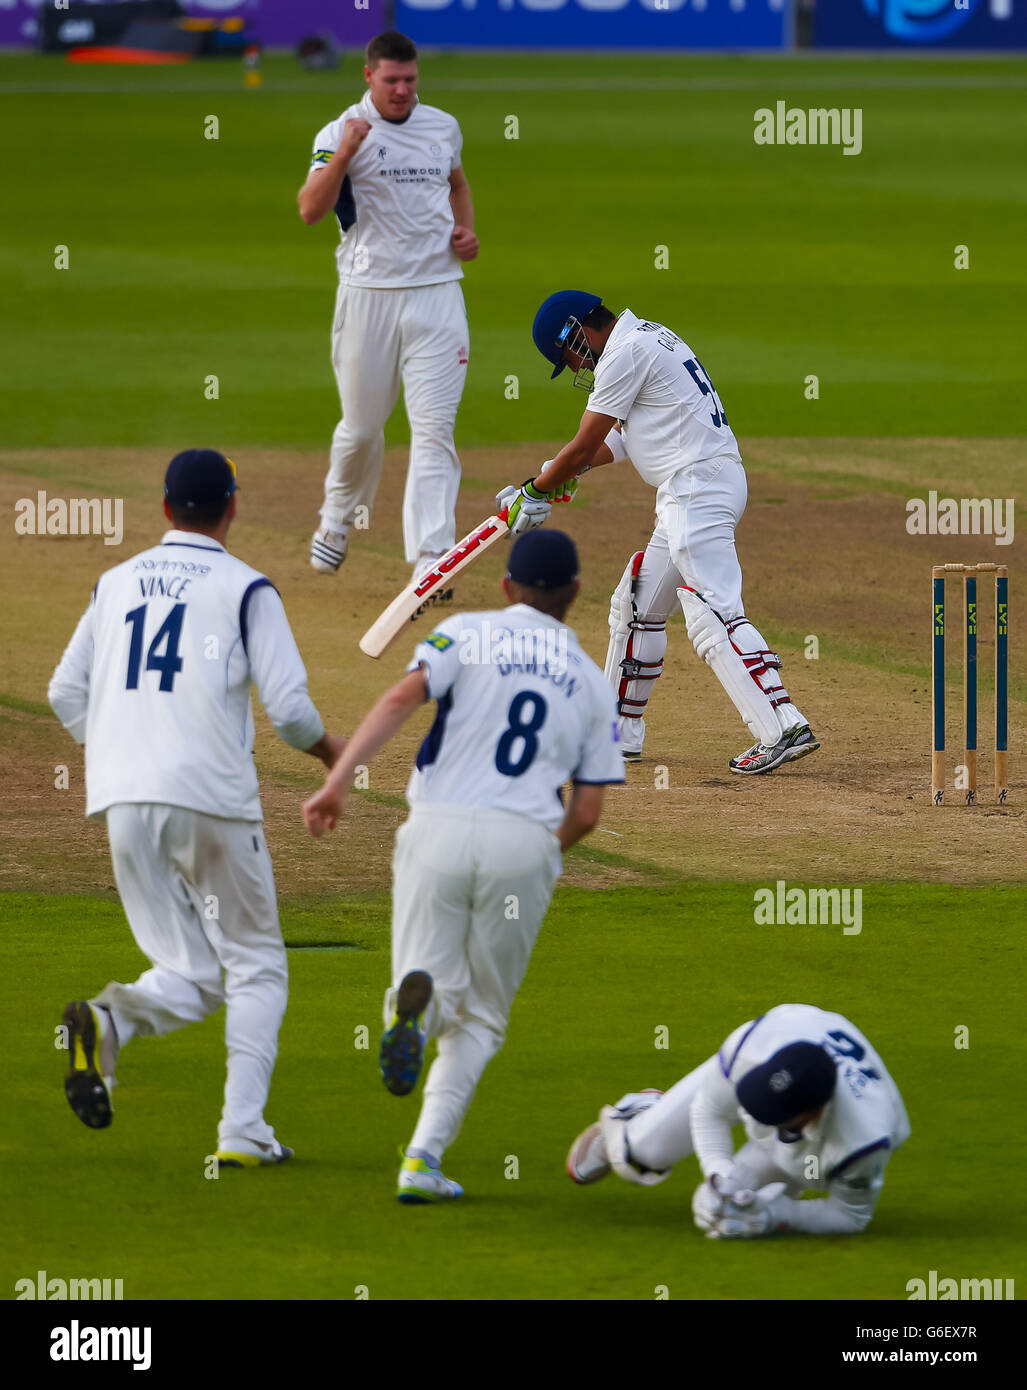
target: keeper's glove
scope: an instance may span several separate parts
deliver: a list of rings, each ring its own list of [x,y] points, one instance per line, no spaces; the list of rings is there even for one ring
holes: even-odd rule
[[[740,1189],[723,1202],[720,1212],[706,1229],[708,1239],[750,1239],[765,1236],[785,1227],[786,1223],[776,1205],[776,1200],[784,1192],[785,1184],[776,1181],[758,1190]]]

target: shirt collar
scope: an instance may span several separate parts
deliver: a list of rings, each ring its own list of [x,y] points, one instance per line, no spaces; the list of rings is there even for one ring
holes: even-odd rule
[[[613,329],[604,347],[604,351],[612,345],[616,345],[630,332],[635,328],[640,321],[630,309],[625,308],[618,317]]]
[[[378,122],[392,126],[406,126],[414,116],[420,103],[419,97],[415,94],[415,100],[410,112],[404,120],[397,122],[382,115],[373,101],[372,93],[369,89],[365,94],[360,104],[366,119],[373,123]]]
[[[172,529],[165,533],[161,540],[160,545],[176,545],[227,553],[224,547],[212,537],[195,532]]]
[[[574,636],[573,629],[569,628],[567,624],[554,617],[539,610],[527,603],[517,603],[509,606],[509,611],[519,613],[529,617],[533,620],[559,629],[564,628]]]

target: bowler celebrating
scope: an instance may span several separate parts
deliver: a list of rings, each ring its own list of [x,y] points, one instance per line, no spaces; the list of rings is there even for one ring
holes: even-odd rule
[[[885,1164],[911,1133],[900,1091],[866,1037],[845,1017],[809,1005],[781,1005],[732,1031],[719,1050],[662,1096],[657,1092],[632,1093],[615,1106],[603,1106],[599,1120],[579,1135],[568,1156],[568,1174],[579,1184],[593,1183],[613,1171],[628,1181],[653,1186],[668,1176],[673,1165],[694,1152],[705,1179],[692,1198],[695,1223],[711,1237],[752,1238],[789,1230],[834,1235],[861,1233],[870,1222],[883,1185]],[[731,1128],[742,1123],[748,1140],[736,1153]],[[796,1200],[805,1192],[827,1193],[827,1201]]]
[[[345,741],[328,735],[307,692],[307,677],[280,599],[270,580],[227,552],[224,544],[236,510],[236,468],[216,450],[192,449],[176,455],[166,471],[163,512],[172,525],[160,543],[103,574],[50,683],[49,702],[76,742],[85,743],[87,815],[106,818],[115,878],[133,937],[152,965],[135,983],[111,983],[91,1000],[69,1003],[64,1018],[71,1053],[65,1093],[75,1114],[92,1129],[109,1126],[117,1051],[136,1036],[162,1035],[204,1018],[226,1004],[227,1078],[217,1144],[218,1160],[236,1168],[278,1163],[292,1156],[263,1117],[287,995],[287,965],[253,759],[254,725],[249,688],[253,682],[280,738],[331,766]]]
[[[417,100],[418,50],[405,35],[387,31],[369,42],[364,73],[369,91],[316,135],[309,175],[298,195],[300,214],[309,225],[334,212],[341,235],[336,255],[339,279],[332,333],[332,357],[343,413],[334,434],[319,527],[311,543],[310,562],[318,571],[334,573],[343,562],[358,507],[372,507],[379,484],[384,454],[384,428],[402,388],[411,431],[410,457],[403,508],[404,549],[417,577],[455,543],[454,510],[461,472],[452,434],[468,365],[468,326],[460,284],[462,263],[478,255],[470,190],[462,165],[462,133],[454,117]]]
[[[591,831],[600,819],[605,785],[624,781],[613,697],[600,671],[582,651],[563,617],[578,591],[576,549],[564,533],[545,529],[521,537],[512,548],[503,589],[511,605],[506,610],[452,615],[418,645],[405,678],[387,692],[359,727],[321,791],[304,805],[305,822],[314,836],[336,825],[356,768],[369,761],[426,699],[437,700],[436,719],[420,748],[407,791],[411,816],[397,833],[393,867],[392,984],[386,995],[380,1062],[386,1088],[400,1096],[412,1090],[420,1072],[426,1036],[436,1036],[439,1049],[425,1085],[422,1109],[399,1172],[398,1197],[404,1203],[440,1202],[462,1196],[462,1188],[440,1171],[443,1155],[456,1136],[483,1069],[503,1043],[508,1016],[561,868],[561,853]],[[565,807],[559,790],[569,780],[573,785]]]
[[[576,373],[575,383],[592,392],[577,434],[512,501],[509,488],[501,496],[509,506],[511,523],[540,524],[554,494],[585,469],[629,457],[640,476],[656,490],[657,525],[645,550],[632,556],[612,597],[606,675],[616,689],[625,759],[641,758],[646,729],[644,716],[654,683],[663,672],[667,620],[680,603],[695,650],[710,665],[757,742],[729,763],[731,772],[760,775],[817,750],[819,744],[779,678],[781,662],[743,611],[741,572],[733,535],[746,505],[747,485],[737,443],[714,385],[691,348],[666,326],[637,318],[629,309],[616,316],[594,294],[565,290],[547,298],[535,317],[532,336],[541,354],[554,365],[554,379],[568,364]]]

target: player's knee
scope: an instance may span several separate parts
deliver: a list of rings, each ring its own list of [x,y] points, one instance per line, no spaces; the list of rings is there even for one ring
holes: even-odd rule
[[[411,426],[411,450],[419,452],[433,454],[448,462],[455,457],[455,447],[453,438],[455,418],[448,416],[419,421]]]
[[[226,973],[226,994],[249,993],[263,998],[279,1000],[288,997],[288,969],[284,946],[281,952],[246,967],[230,969]]]
[[[687,633],[698,655],[706,660],[717,646],[730,640],[724,624],[707,602],[693,590],[683,587],[678,589],[678,594],[685,617]]]
[[[366,422],[343,417],[336,426],[333,436],[333,448],[347,449],[355,453],[363,453],[373,448],[383,436],[383,429]]]

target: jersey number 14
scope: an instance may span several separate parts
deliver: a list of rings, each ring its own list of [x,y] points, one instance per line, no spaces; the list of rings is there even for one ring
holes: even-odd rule
[[[175,677],[181,670],[183,665],[179,650],[185,607],[183,602],[173,607],[147,648],[145,669],[160,671],[159,691],[172,692]],[[147,605],[144,604],[126,614],[126,621],[132,628],[130,641],[126,688],[133,691],[139,687],[139,674],[142,661],[144,631]]]

